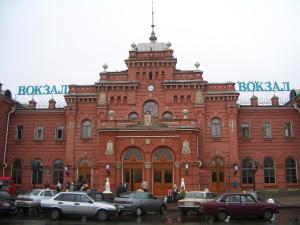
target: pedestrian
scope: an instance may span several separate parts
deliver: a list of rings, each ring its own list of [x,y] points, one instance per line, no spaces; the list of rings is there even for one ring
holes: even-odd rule
[[[149,187],[148,188],[148,184],[147,181],[143,180],[142,183],[142,190],[145,192],[147,192]]]
[[[45,189],[50,189],[50,186],[47,180],[45,184]]]
[[[60,182],[59,180],[56,186],[56,191],[59,193],[61,191],[62,185]]]
[[[75,190],[74,182],[72,182],[69,189],[72,193],[73,190],[74,192]]]
[[[117,192],[116,192],[118,195],[123,193],[127,191],[126,190],[123,184],[121,183],[119,187],[117,188]]]

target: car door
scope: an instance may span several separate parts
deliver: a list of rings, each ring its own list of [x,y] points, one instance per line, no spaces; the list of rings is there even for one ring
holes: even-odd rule
[[[241,206],[240,195],[236,194],[231,194],[227,196],[226,195],[225,202],[225,207],[229,214],[229,215],[234,216],[240,216],[242,214],[241,210]]]
[[[74,208],[74,214],[83,215],[93,215],[95,214],[94,209],[94,204],[91,199],[90,199],[84,194],[80,193],[75,195]]]
[[[63,214],[72,214],[74,213],[74,209],[75,194],[63,193],[59,195],[54,199],[61,210],[62,210]]]
[[[242,216],[255,216],[259,215],[260,211],[260,208],[257,202],[252,195],[248,194],[244,194],[246,195],[241,195],[241,200],[242,204],[241,211]]]
[[[146,193],[147,201],[148,211],[157,211],[159,209],[160,205],[160,200],[156,198],[151,194],[147,192]]]

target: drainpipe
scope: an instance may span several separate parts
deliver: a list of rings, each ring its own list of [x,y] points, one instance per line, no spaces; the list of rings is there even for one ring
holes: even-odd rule
[[[15,107],[13,107],[9,113],[8,111],[7,120],[6,132],[5,139],[4,151],[3,156],[3,166],[2,164],[3,170],[3,177],[5,174],[5,170],[7,166],[6,158],[7,148],[7,146],[8,132],[10,117],[10,115],[15,112]]]

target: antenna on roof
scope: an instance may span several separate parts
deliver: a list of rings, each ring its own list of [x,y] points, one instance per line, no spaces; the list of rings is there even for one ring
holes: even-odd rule
[[[157,39],[156,35],[155,37],[154,26],[155,28],[154,21],[154,15],[153,4],[153,0],[152,3],[152,26],[151,24],[152,30],[151,35],[149,39],[151,42],[155,42]]]

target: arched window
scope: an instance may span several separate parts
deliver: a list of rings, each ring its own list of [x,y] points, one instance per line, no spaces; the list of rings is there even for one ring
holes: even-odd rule
[[[43,180],[43,162],[40,160],[35,160],[31,161],[32,178],[32,184],[42,184]]]
[[[221,135],[221,125],[222,127],[221,120],[218,118],[214,118],[211,122],[211,127],[212,137],[220,137]]]
[[[143,114],[146,114],[144,113],[148,112],[150,113],[152,117],[158,117],[158,104],[156,102],[152,101],[148,101],[144,104],[143,109]]]
[[[242,162],[242,183],[245,184],[253,184],[253,177],[252,164],[252,160],[248,159],[244,159]]]
[[[165,112],[164,112],[162,117],[163,117],[164,120],[168,120],[173,118],[173,116],[171,112],[167,111]]]
[[[123,156],[123,160],[126,161],[143,161],[144,157],[143,158],[143,153],[137,148],[130,148],[124,152]]]
[[[269,157],[267,157],[264,161],[264,182],[267,183],[275,183],[275,169],[274,160]]]
[[[92,125],[91,121],[87,120],[83,122],[82,125],[82,138],[91,138],[92,130]]]
[[[63,161],[61,160],[55,160],[53,164],[53,184],[57,184],[59,180],[63,185],[64,172]]]
[[[130,112],[132,113],[129,113],[128,118],[130,120],[137,120],[139,116],[138,113],[134,112]]]
[[[289,183],[297,183],[297,166],[296,161],[292,158],[288,158],[285,163],[286,177],[286,182]]]
[[[14,160],[12,167],[12,176],[15,183],[16,184],[21,184],[22,182],[22,161],[19,159],[15,159],[17,160]]]
[[[160,148],[156,150],[155,151],[153,155],[153,161],[173,161],[173,156],[172,151],[167,148]]]

